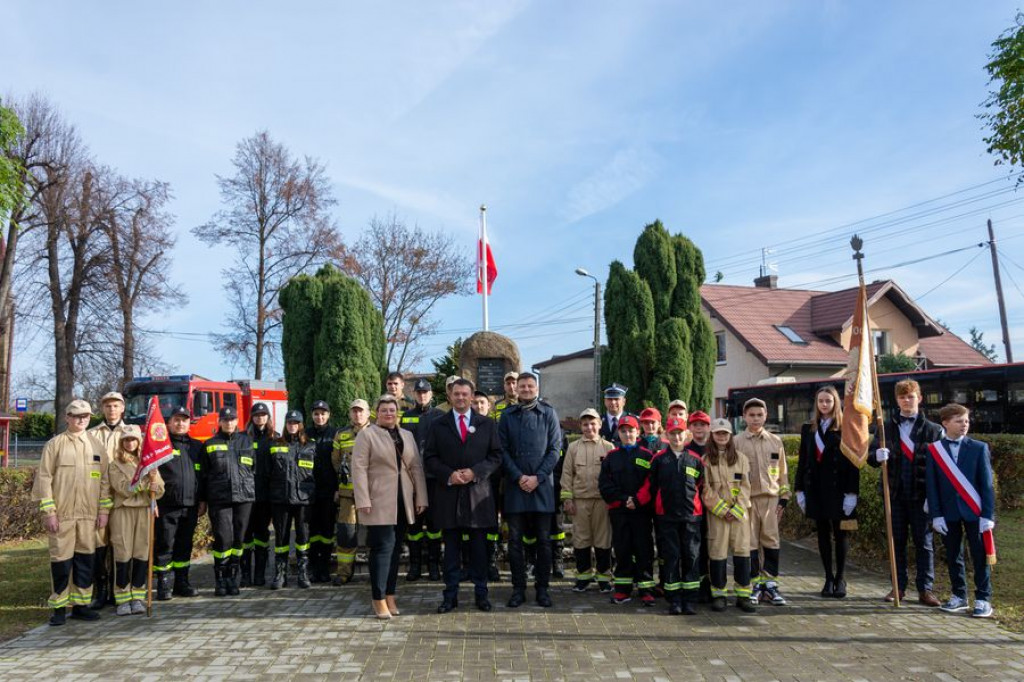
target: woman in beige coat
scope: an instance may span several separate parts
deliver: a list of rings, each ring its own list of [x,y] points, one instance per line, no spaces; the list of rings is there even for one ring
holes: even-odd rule
[[[407,526],[427,508],[427,490],[420,456],[412,433],[398,427],[398,403],[394,396],[386,394],[379,398],[376,407],[377,423],[361,430],[355,440],[351,463],[354,498],[360,524],[366,526],[369,549],[369,570],[374,612],[379,619],[386,619],[399,614],[395,598],[400,550],[399,539],[405,536]]]

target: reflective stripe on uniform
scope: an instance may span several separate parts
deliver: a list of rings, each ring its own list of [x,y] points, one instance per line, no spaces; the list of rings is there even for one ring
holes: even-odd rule
[[[524,545],[532,545],[536,543],[537,542],[537,538],[533,537],[529,537],[523,536],[522,541]]]
[[[353,563],[355,560],[355,553],[336,552],[336,557],[339,563]]]
[[[269,543],[258,539],[254,538],[252,543],[255,547],[264,548],[269,547]]]
[[[588,581],[593,580],[594,576],[593,572],[588,571],[586,572],[577,572],[576,579],[580,581]]]
[[[700,581],[687,582],[680,583],[681,589],[686,590],[695,590],[699,589],[700,585]]]
[[[421,541],[424,536],[424,531],[420,531],[417,533],[407,533],[406,538],[407,542],[414,542]]]
[[[632,585],[634,579],[626,577],[628,578],[614,578],[614,585]]]
[[[40,511],[45,512],[51,511],[55,511],[55,501],[51,498],[47,498],[40,501]]]
[[[220,451],[227,451],[229,447],[225,444],[212,444],[206,446],[206,452],[209,453]]]
[[[496,542],[500,540],[500,533],[486,533],[486,541]],[[438,537],[440,537],[441,533],[438,533]],[[430,535],[428,532],[428,536]]]
[[[153,568],[154,572],[167,572],[171,570],[173,564],[169,564],[158,566],[154,565]]]
[[[190,561],[175,561],[171,563],[172,568],[177,569],[188,569],[190,566]]]
[[[434,532],[434,533],[427,531],[426,536],[428,540],[440,540],[444,534],[441,532]]]
[[[729,509],[729,513],[738,519],[743,520],[746,516],[746,512],[740,505],[736,504]]]
[[[651,580],[647,581],[637,582],[637,587],[640,589],[648,589],[653,588],[657,585],[656,581]]]
[[[680,582],[675,582],[671,583],[665,583],[664,588],[666,592],[672,591],[676,591],[680,590],[684,588],[684,583]]]
[[[297,544],[296,543],[295,548],[297,552],[304,552],[308,551],[310,546],[308,542],[304,544]]]
[[[288,554],[290,550],[290,545],[285,545],[283,546],[275,546],[274,548],[275,554]]]

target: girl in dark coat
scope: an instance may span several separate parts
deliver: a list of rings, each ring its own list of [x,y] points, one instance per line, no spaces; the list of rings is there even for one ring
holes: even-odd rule
[[[808,518],[816,521],[819,552],[825,572],[825,582],[820,596],[828,598],[845,598],[847,587],[844,577],[846,559],[849,548],[848,528],[856,528],[854,516],[859,490],[859,470],[841,451],[842,408],[839,395],[834,387],[828,386],[818,390],[815,396],[815,411],[813,419],[802,426],[799,456],[795,485],[798,505]],[[833,565],[833,544],[836,559]]]

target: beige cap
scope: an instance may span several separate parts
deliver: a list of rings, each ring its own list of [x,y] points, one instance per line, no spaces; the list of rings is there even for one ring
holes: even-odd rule
[[[65,413],[67,415],[75,415],[92,414],[92,410],[90,405],[86,400],[76,399],[71,402],[67,407]]]
[[[130,438],[134,438],[141,441],[141,431],[139,427],[134,425],[129,425],[124,427],[119,437],[119,441]]]
[[[112,391],[103,395],[101,399],[101,405],[111,400],[117,400],[123,403],[125,402],[122,394],[116,391]]]
[[[585,408],[580,414],[579,419],[581,420],[588,417],[600,420],[600,414],[593,408]]]
[[[446,378],[445,384],[446,388],[451,386],[454,382],[462,377],[458,375],[453,375]]]
[[[726,419],[720,418],[713,421],[711,427],[711,431],[714,432],[724,431],[733,434],[733,429],[731,423]]]
[[[504,376],[504,380],[506,381],[511,378],[514,379],[518,379],[519,375],[519,373],[515,371],[508,371]]]
[[[668,408],[670,409],[677,406],[681,407],[685,410],[689,410],[686,402],[680,399],[675,399],[669,403]]]
[[[367,411],[370,409],[367,401],[361,398],[353,400],[350,404],[349,409],[359,408]]]

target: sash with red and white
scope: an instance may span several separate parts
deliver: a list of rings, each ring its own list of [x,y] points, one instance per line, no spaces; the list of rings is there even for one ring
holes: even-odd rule
[[[909,432],[905,434],[901,429],[900,432],[900,448],[905,457],[912,463],[914,460],[914,452],[915,444],[910,438]]]
[[[825,445],[824,444],[821,432],[819,429],[815,429],[815,445],[816,461],[820,464],[822,462],[824,450]]]
[[[941,440],[928,445],[930,452],[936,464],[971,511],[980,518],[981,514],[981,499],[979,493],[959,468]],[[988,564],[994,564],[996,560],[993,531],[989,530],[982,534]]]

